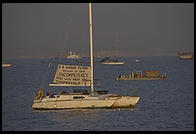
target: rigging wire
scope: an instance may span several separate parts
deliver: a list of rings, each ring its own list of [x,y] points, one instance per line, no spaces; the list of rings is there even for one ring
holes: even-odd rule
[[[42,89],[44,83],[49,70],[51,63],[52,62],[49,62],[47,70],[43,78],[41,83],[40,90]]]
[[[68,40],[69,37],[71,32],[71,28],[72,20],[73,16],[70,16],[68,19],[67,23],[67,27],[64,29],[67,31],[65,35],[65,42],[63,43],[67,44]],[[63,58],[65,51],[64,50],[66,49],[60,49],[63,50],[62,55]],[[71,11],[71,14],[73,9],[74,11],[74,5]],[[65,47],[68,48],[70,47]],[[61,57],[61,56],[60,55],[60,57]]]

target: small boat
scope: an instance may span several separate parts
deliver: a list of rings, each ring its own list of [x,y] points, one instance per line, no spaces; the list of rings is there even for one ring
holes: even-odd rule
[[[79,54],[80,53],[70,51],[68,57],[67,55],[67,59],[77,59],[81,58]]]
[[[115,79],[118,80],[162,80],[166,78],[166,74],[164,72],[161,76],[160,74],[160,71],[154,70],[149,70],[145,71],[141,72],[143,71],[134,71],[127,75],[120,75]]]
[[[193,52],[191,53],[178,53],[179,57],[180,61],[181,60],[194,59],[194,53]]]
[[[115,65],[120,65],[125,63],[122,61],[117,60],[116,58],[114,59],[113,59],[110,57],[105,57],[100,61],[102,64]]]
[[[141,59],[136,59],[136,62],[139,62],[140,60]]]
[[[11,65],[11,64],[3,62],[2,63],[2,67],[10,67]]]
[[[53,94],[47,93],[45,96],[42,87],[44,81],[43,81],[37,94],[33,99],[33,103],[32,108],[35,109],[71,109],[92,108],[117,108],[126,107],[124,108],[134,107],[138,102],[140,98],[139,96],[133,95],[132,96],[128,95],[124,96],[117,94],[112,93],[108,93],[108,91],[98,90],[94,90],[94,77],[93,72],[94,74],[93,59],[93,52],[92,31],[92,14],[91,3],[89,3],[89,9],[90,43],[90,66],[80,66],[72,65],[58,64],[54,78],[52,83],[49,84],[49,86],[63,87],[67,87],[82,86],[82,87],[86,86],[90,86],[91,91],[85,90],[67,90],[70,92],[66,92],[62,91],[61,92],[57,94]],[[50,68],[50,62],[47,67]]]

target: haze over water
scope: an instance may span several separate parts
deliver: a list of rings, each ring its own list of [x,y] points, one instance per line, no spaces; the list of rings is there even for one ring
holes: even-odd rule
[[[178,52],[192,52],[194,48],[194,3],[92,3],[93,21],[93,38],[95,55],[106,56],[113,56],[117,41],[117,34],[119,34],[118,48],[119,52],[119,56],[174,56]],[[88,3],[2,3],[2,55],[3,59],[8,58],[29,58],[52,57],[62,56],[66,54],[70,51],[75,51],[80,53],[84,56],[89,56],[89,28],[88,7]]]

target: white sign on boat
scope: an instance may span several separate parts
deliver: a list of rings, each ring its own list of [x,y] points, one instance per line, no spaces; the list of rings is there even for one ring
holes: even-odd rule
[[[59,64],[57,68],[57,70],[54,78],[53,83],[49,84],[49,86],[90,86],[90,67],[88,66],[81,66],[67,65]]]

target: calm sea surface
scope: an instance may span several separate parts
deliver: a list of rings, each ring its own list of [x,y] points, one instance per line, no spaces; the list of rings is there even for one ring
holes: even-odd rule
[[[29,130],[60,131],[64,130],[79,131],[130,131],[135,131],[139,130],[143,131],[154,130],[162,131],[167,130],[174,130],[178,131],[185,130],[189,130],[194,131],[194,60],[179,60],[177,56],[173,56],[169,57],[140,57],[141,61],[136,64],[134,57],[126,58],[122,58],[126,63],[123,65],[103,65],[96,62],[94,66],[95,68],[95,79],[101,79],[101,87],[97,87],[95,83],[95,88],[107,90],[111,93],[118,93],[124,95],[130,95],[137,91],[137,95],[141,97],[141,98],[135,108],[117,109],[89,109],[67,110],[32,110],[32,98],[39,89],[42,79],[46,77],[43,91],[48,92],[58,93],[59,91],[68,89],[70,88],[59,87],[48,87],[48,82],[51,82],[54,76],[56,64],[51,64],[51,67],[48,69],[49,73],[44,77],[47,71],[48,65],[40,62],[45,61],[53,61],[63,63],[63,59],[10,59],[5,61],[17,67],[2,68],[2,128],[4,131],[11,130]],[[153,81],[116,81],[115,78],[121,74],[127,74],[134,69],[139,71],[154,69],[167,74],[167,78],[165,80]],[[79,61],[78,65],[87,65],[87,63],[82,63]],[[73,64],[70,60],[67,64]]]

